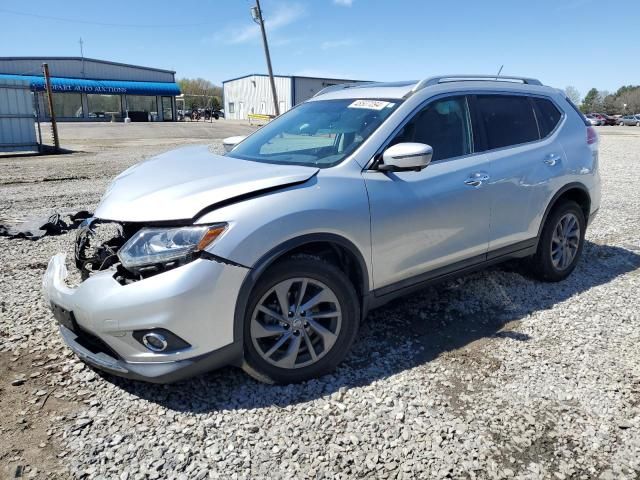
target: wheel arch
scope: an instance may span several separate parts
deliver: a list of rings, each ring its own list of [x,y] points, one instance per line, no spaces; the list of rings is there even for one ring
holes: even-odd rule
[[[590,214],[591,202],[591,198],[588,190],[586,186],[579,182],[573,182],[564,186],[556,192],[548,204],[538,230],[538,240],[540,237],[543,229],[549,215],[558,204],[564,200],[574,200],[581,208],[585,218],[585,222],[588,224]]]
[[[337,234],[325,233],[312,233],[290,239],[275,247],[265,254],[254,264],[242,283],[237,299],[234,315],[234,342],[243,342],[243,327],[245,314],[251,292],[259,279],[267,269],[279,261],[297,254],[313,254],[323,247],[329,249],[339,257],[346,254],[346,259],[354,270],[345,272],[352,282],[360,298],[362,317],[366,314],[368,299],[370,293],[369,270],[363,255],[353,242]],[[342,265],[337,265],[343,270]]]

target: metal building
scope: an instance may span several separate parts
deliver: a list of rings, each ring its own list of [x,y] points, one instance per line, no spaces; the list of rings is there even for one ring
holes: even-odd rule
[[[32,109],[32,99],[29,90],[29,82],[22,80],[0,79],[0,152],[38,151],[38,144],[36,139],[35,122]]]
[[[225,119],[247,119],[249,114],[259,114],[274,115],[275,113],[270,84],[268,76],[263,74],[251,74],[245,76],[223,81],[223,100],[225,111]],[[325,87],[343,83],[362,82],[357,80],[309,77],[303,76],[285,76],[275,75],[274,77],[280,113],[283,113],[298,104],[310,98]]]
[[[175,81],[174,71],[79,57],[0,57],[0,79],[18,79],[27,80],[35,96],[34,109],[41,120],[48,120],[50,116],[45,95],[45,83],[41,65],[46,62],[49,66],[56,119],[62,121],[97,121],[120,120],[128,115],[133,121],[176,121],[175,97],[181,93]]]

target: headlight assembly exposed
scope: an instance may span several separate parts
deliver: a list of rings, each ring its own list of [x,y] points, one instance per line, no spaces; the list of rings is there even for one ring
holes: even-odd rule
[[[227,229],[227,224],[210,225],[168,228],[144,228],[139,231],[124,244],[117,254],[124,268],[133,269],[150,265],[167,263],[187,258],[193,254],[203,250],[220,236]]]

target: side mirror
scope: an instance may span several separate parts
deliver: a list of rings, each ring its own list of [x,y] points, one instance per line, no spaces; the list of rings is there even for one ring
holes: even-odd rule
[[[433,155],[433,150],[430,145],[419,143],[400,143],[387,148],[384,152],[382,158],[382,163],[378,165],[378,170],[383,171],[419,171],[427,167],[431,160]]]
[[[223,145],[225,152],[229,152],[238,144],[246,138],[246,136],[232,136],[234,137],[229,137],[224,139],[223,141]]]

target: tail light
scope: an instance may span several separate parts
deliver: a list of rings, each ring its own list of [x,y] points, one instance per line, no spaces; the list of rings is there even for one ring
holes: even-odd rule
[[[589,145],[596,144],[598,141],[598,136],[596,131],[594,127],[592,126],[588,126],[587,129],[587,144]]]

